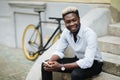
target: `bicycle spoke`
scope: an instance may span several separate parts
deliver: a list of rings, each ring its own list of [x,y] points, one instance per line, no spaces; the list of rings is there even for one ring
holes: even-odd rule
[[[29,45],[33,48],[32,49],[36,50],[37,49],[38,51],[39,47],[40,46],[33,45]]]
[[[37,34],[35,34],[35,41],[36,41],[38,37],[37,38]]]
[[[39,49],[40,44],[39,46],[36,42],[35,44]]]
[[[35,52],[39,51],[38,50],[35,46],[31,45],[29,46],[29,50],[30,54],[29,52],[30,56],[32,53],[32,55],[36,53]]]
[[[30,38],[31,41],[35,33],[35,29]]]

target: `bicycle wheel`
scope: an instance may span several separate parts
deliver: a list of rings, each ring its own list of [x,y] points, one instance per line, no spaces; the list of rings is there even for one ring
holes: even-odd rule
[[[54,38],[52,42],[53,45],[60,37],[61,33],[58,33]]]
[[[40,39],[41,41],[40,37],[40,33],[38,29],[37,28],[36,30],[34,25],[28,25],[25,30],[23,34],[22,41],[22,47],[25,55],[27,59],[32,60],[32,61],[37,59],[37,58],[39,55],[39,53],[35,53],[39,50],[40,46]]]

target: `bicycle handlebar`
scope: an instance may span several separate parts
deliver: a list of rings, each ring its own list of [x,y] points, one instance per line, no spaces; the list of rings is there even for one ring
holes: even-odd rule
[[[64,20],[62,19],[64,18],[59,18],[53,17],[49,17],[49,19],[54,19],[58,21]]]

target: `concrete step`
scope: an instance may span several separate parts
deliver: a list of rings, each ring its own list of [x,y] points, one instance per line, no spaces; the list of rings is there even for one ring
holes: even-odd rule
[[[120,80],[120,77],[118,76],[113,75],[105,72],[101,72],[100,74],[91,78],[87,79],[88,80]],[[58,73],[62,75],[58,78],[57,77],[52,80],[71,80],[71,78],[70,73]]]
[[[120,55],[120,37],[110,36],[106,36],[98,38],[100,49],[102,52],[106,52]]]
[[[120,23],[115,23],[117,24],[113,24],[109,25],[108,31],[109,35],[115,36],[119,36],[120,38]]]
[[[102,56],[104,61],[103,70],[105,72],[118,76],[120,76],[120,55],[117,55],[109,53],[102,52]]]
[[[90,79],[87,80],[120,80],[120,77],[118,76],[117,76],[103,72],[101,74]]]

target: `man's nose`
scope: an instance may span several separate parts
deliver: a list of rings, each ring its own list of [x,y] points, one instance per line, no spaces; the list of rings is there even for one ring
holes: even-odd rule
[[[70,26],[74,25],[74,22],[72,22],[71,21]]]

